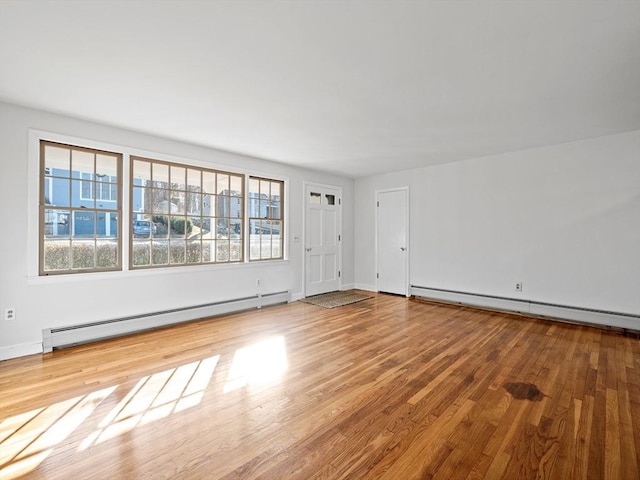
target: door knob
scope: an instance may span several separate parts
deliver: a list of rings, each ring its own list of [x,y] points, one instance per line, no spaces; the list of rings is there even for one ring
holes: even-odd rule
[[[400,247],[401,251],[405,251],[407,249],[404,247]]]
[[[311,248],[306,248],[306,251],[309,252],[313,249]]]

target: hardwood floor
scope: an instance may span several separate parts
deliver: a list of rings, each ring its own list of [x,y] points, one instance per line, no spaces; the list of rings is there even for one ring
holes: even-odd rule
[[[90,479],[232,478],[360,479],[528,479],[640,479],[640,340],[608,331],[505,314],[423,302],[381,294],[369,300],[331,310],[296,302],[0,363],[1,421],[0,478]]]

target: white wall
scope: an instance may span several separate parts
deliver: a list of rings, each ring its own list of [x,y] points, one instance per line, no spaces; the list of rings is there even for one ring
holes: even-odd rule
[[[303,290],[303,242],[289,242],[289,261],[246,264],[158,269],[130,272],[117,272],[46,277],[28,276],[28,266],[37,261],[37,248],[30,244],[27,233],[37,202],[29,201],[29,193],[37,196],[37,187],[29,173],[29,146],[30,128],[94,142],[117,145],[157,154],[156,158],[179,157],[237,171],[288,178],[287,227],[290,240],[294,236],[303,237],[303,181],[310,181],[341,186],[343,190],[343,287],[354,284],[353,180],[331,175],[182,143],[4,103],[0,103],[0,308],[4,318],[5,308],[16,307],[17,318],[11,322],[0,319],[0,359],[40,351],[42,339],[41,329],[107,319],[240,297],[257,293],[256,278],[262,279],[261,293],[291,290],[293,298],[300,298]]]
[[[375,290],[375,190],[406,185],[410,187],[410,283],[414,285],[640,315],[640,131],[627,133],[384,175],[356,179],[356,286]],[[523,282],[523,292],[515,292],[515,282]]]

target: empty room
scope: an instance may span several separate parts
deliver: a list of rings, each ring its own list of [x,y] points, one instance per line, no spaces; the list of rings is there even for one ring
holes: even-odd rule
[[[0,478],[5,479],[534,479],[640,479],[640,1],[418,1],[0,0]]]

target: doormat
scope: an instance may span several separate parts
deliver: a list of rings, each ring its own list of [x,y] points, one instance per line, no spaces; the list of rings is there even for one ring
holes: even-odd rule
[[[307,303],[326,308],[333,308],[359,302],[373,297],[373,295],[360,293],[350,290],[348,291],[340,291],[317,295],[309,297],[299,300],[300,302]]]

